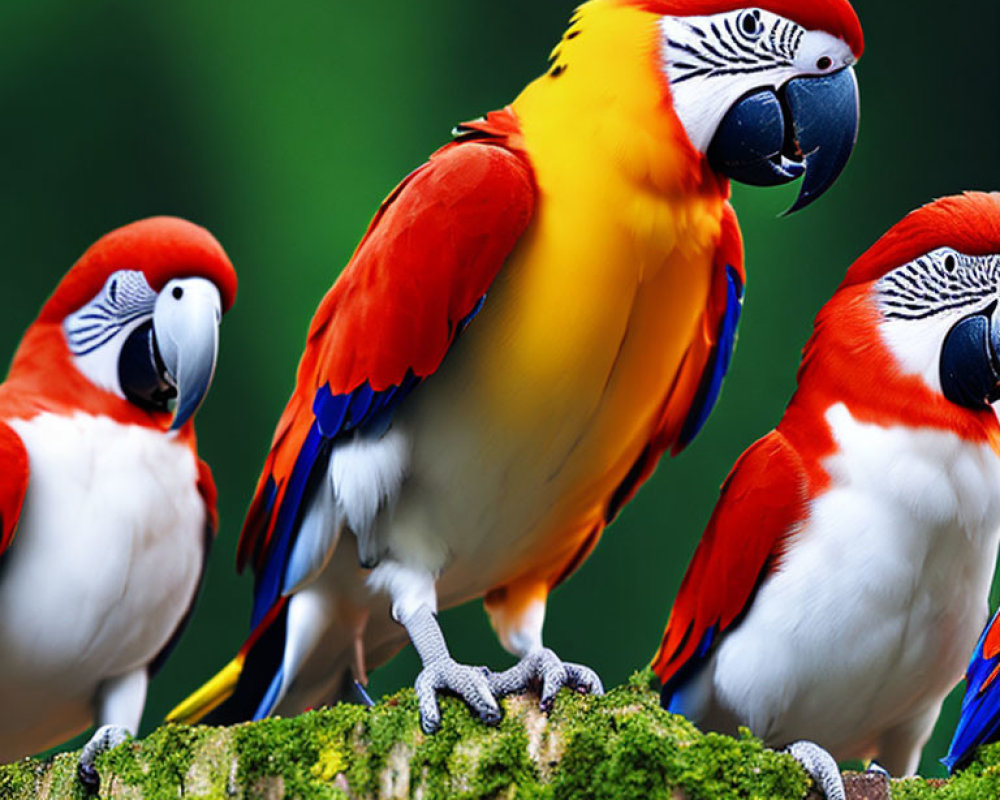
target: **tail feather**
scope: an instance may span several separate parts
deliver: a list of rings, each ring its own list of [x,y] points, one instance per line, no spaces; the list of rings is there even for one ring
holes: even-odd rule
[[[253,715],[253,721],[258,721],[267,718],[273,711],[281,696],[281,692],[284,681],[284,667],[280,666],[277,671],[268,687],[267,691]]]
[[[241,652],[215,676],[169,712],[165,722],[193,725],[202,721],[206,716],[231,697],[236,687],[245,661]]]
[[[246,641],[236,658],[207,683],[173,709],[167,717],[167,722],[183,722],[189,724],[229,725],[254,719],[281,667],[285,642],[287,602],[283,599],[261,622]]]

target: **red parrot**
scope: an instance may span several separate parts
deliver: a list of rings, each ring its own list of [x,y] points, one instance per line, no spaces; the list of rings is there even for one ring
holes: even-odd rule
[[[49,748],[95,724],[97,729],[80,756],[80,776],[93,786],[96,754],[138,731],[149,680],[165,660],[193,605],[216,522],[216,491],[209,468],[198,456],[192,418],[208,391],[216,362],[220,317],[236,297],[236,275],[223,249],[207,231],[184,220],[164,217],[142,220],[109,233],[89,248],[62,280],[22,339],[0,393],[0,458],[5,466],[0,494],[0,763]]]
[[[730,733],[745,725],[773,746],[792,745],[792,753],[812,762],[829,798],[844,796],[834,759],[800,740],[811,740],[837,759],[874,759],[893,775],[914,774],[944,699],[958,681],[984,621],[1000,536],[1000,429],[995,408],[1000,392],[1000,194],[969,194],[944,199],[911,213],[854,263],[838,291],[820,312],[799,371],[797,389],[776,429],[751,446],[739,459],[727,481],[678,594],[653,668],[663,681],[663,704],[706,729]]]

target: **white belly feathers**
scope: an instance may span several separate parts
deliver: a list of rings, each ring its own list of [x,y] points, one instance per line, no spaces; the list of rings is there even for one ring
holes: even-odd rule
[[[986,602],[997,553],[1000,524],[1000,460],[988,445],[972,445],[949,433],[886,428],[856,421],[844,405],[835,405],[826,413],[840,450],[824,464],[834,485],[813,503],[807,523],[795,539],[778,571],[763,585],[743,623],[722,641],[712,667],[716,695],[722,706],[739,710],[757,734],[773,742],[791,742],[821,724],[830,732],[824,742],[837,758],[858,757],[854,750],[886,733],[886,719],[902,725],[932,713],[959,679],[987,616]]]
[[[206,518],[203,501],[197,489],[197,462],[188,447],[161,433],[81,414],[70,417],[46,414],[10,423],[23,440],[31,461],[29,486],[14,541],[0,566],[0,708],[7,709],[18,700],[4,695],[3,685],[46,687],[32,701],[32,718],[63,714],[59,707],[69,702],[87,703],[101,680],[125,673],[149,662],[168,641],[193,599],[202,566]],[[19,714],[0,715],[0,735],[6,719],[19,719]]]

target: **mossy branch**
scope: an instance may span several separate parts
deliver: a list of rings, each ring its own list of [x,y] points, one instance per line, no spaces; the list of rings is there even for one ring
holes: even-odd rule
[[[769,751],[748,734],[738,739],[712,734],[703,735],[685,720],[662,711],[646,676],[636,676],[628,685],[597,699],[562,692],[551,715],[540,714],[535,698],[510,698],[503,723],[492,730],[479,725],[457,701],[445,700],[443,729],[433,737],[420,733],[414,694],[406,690],[371,709],[347,705],[300,716],[226,728],[165,726],[143,740],[127,744],[100,758],[101,798],[158,800],[166,798],[348,800],[375,798],[461,799],[622,800],[753,798],[764,800],[801,800],[809,795],[809,780],[790,756]],[[82,800],[86,795],[75,779],[76,754],[64,754],[45,762],[28,759],[0,769],[0,797],[4,800]],[[1000,753],[997,749],[991,762],[979,763],[951,782],[900,781],[893,784],[891,797],[906,800],[1000,797]],[[886,780],[873,776],[848,776],[849,798],[889,798]]]

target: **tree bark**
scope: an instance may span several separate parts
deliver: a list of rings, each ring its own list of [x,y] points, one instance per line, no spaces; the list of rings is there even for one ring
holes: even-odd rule
[[[747,733],[736,739],[698,732],[689,722],[662,710],[646,676],[636,676],[630,684],[598,699],[562,693],[549,716],[539,712],[536,697],[515,697],[505,701],[506,716],[498,728],[484,728],[459,702],[445,698],[443,730],[430,737],[420,732],[413,692],[404,691],[371,708],[344,705],[286,720],[277,719],[226,728],[164,726],[143,740],[125,744],[100,758],[101,798],[157,800],[164,798],[320,799],[415,798],[425,800],[505,798],[657,800],[706,800],[748,798],[801,800],[810,796],[809,779],[790,756],[770,751]],[[69,752],[44,762],[30,759],[0,769],[1,800],[78,800],[85,795],[75,779],[76,754]],[[910,800],[933,797],[1000,797],[998,767],[981,763],[949,783],[914,780],[893,783],[892,795]],[[890,798],[889,782],[878,775],[847,775],[848,798],[881,800]]]

